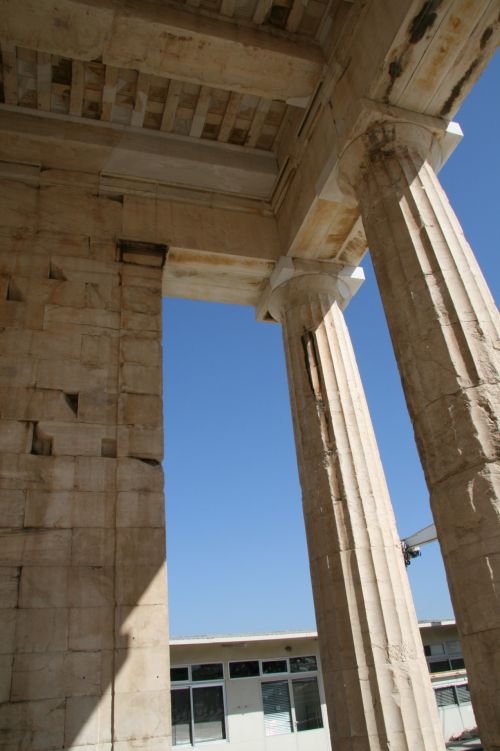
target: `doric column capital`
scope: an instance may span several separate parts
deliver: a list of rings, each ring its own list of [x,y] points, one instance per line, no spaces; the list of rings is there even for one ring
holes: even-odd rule
[[[428,162],[436,172],[440,169],[461,139],[462,133],[459,125],[454,122],[446,123],[438,119],[389,107],[386,113],[379,109],[365,109],[353,130],[353,135],[341,151],[338,163],[338,182],[340,190],[345,196],[357,199],[357,186],[365,173],[381,162],[387,163],[393,158],[401,158],[409,153],[422,163]]]
[[[345,308],[364,280],[364,273],[362,267],[353,267],[331,262],[312,261],[287,257],[281,257],[272,273],[265,291],[257,307],[257,319],[263,321],[281,321],[285,312],[292,307],[316,299],[320,296],[327,296],[332,302],[337,302],[341,309]]]

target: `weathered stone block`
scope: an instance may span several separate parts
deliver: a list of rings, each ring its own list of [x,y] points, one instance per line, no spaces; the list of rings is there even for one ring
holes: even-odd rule
[[[146,287],[128,284],[123,287],[122,298],[122,306],[123,310],[127,310],[132,312],[156,316],[161,314],[161,297],[156,290]]]
[[[130,648],[126,650],[116,650],[117,659],[122,665],[115,681],[115,691],[117,695],[126,694],[135,692],[139,693],[165,690],[169,688],[169,655],[167,647],[161,649],[150,649]],[[148,735],[147,729],[143,727],[143,732]],[[120,699],[116,699],[119,704]]]
[[[64,702],[59,699],[53,699],[48,701],[25,701],[0,705],[0,732],[2,736],[2,751],[19,751],[19,749],[36,749],[36,751],[50,751],[63,748],[64,740]]]
[[[140,426],[131,428],[127,426],[120,426],[118,429],[118,456],[129,456],[160,461],[163,457],[163,428],[149,428]]]
[[[149,493],[145,491],[126,491],[117,493],[116,522],[117,527],[158,527],[163,528],[165,523],[164,498],[162,493]]]
[[[142,691],[128,694],[120,694],[119,700],[115,700],[115,735],[116,741],[125,740],[134,740],[141,739],[141,745],[144,749],[144,738],[163,737],[169,732],[170,718],[170,708],[169,693],[165,691]]]
[[[70,570],[68,566],[45,566],[41,567],[24,565],[21,571],[19,602],[19,608],[65,608],[68,604],[68,583]]]
[[[9,608],[15,608],[18,603],[18,596],[20,573],[20,567],[0,566],[0,609]]]
[[[62,490],[72,488],[74,481],[74,460],[70,457],[59,458],[26,454],[7,454],[0,454],[0,488],[18,489],[31,488]]]
[[[2,739],[2,751],[19,751],[19,749],[26,749],[26,739],[29,739],[30,747],[39,751],[50,751],[63,748],[64,738],[64,701],[58,700],[46,700],[42,701],[25,701],[0,705],[0,731]]]
[[[152,367],[161,367],[161,345],[158,335],[150,332],[144,332],[140,335],[125,335],[121,338],[120,345],[120,354],[123,362],[140,364]]]
[[[64,690],[66,696],[100,696],[102,687],[101,662],[106,653],[98,652],[82,652],[69,652],[65,653],[63,658]]]
[[[28,453],[31,448],[32,427],[30,423],[22,421],[10,421],[4,420],[0,432],[0,452],[7,452],[12,451],[18,453]]]
[[[116,566],[116,603],[123,605],[148,605],[165,604],[167,596],[166,568],[165,564],[159,565],[133,566],[130,561],[125,565]]]
[[[65,696],[64,673],[63,667],[64,661],[64,655],[61,651],[51,653],[42,653],[18,654],[14,658],[12,677],[11,701],[19,701],[59,698]]]
[[[134,394],[124,393],[120,395],[119,404],[119,423],[127,425],[142,426],[162,427],[162,401],[159,396],[143,394]]]
[[[101,452],[101,443],[104,438],[114,438],[114,431],[111,427],[98,425],[91,425],[79,423],[58,423],[53,422],[39,422],[38,427],[45,434],[51,437],[52,441],[52,454],[55,456],[100,456]]]
[[[141,394],[152,394],[160,396],[162,389],[162,376],[160,367],[150,367],[137,364],[124,363],[121,370],[122,384],[122,391]]]
[[[2,521],[2,526],[10,528],[18,528],[23,526],[24,515],[25,511],[25,495],[24,491],[18,490],[5,490],[0,493],[0,518]]]
[[[95,745],[101,751],[110,751],[111,727],[112,723],[111,700],[110,696],[97,698],[92,696],[68,697],[66,704],[65,733],[65,748],[77,749]]]
[[[45,306],[44,313],[44,328],[48,325],[56,323],[66,323],[70,321],[72,325],[76,325],[116,330],[120,327],[120,316],[117,312],[88,307],[83,308],[65,307],[50,304]]]
[[[128,491],[148,491],[163,492],[163,472],[160,464],[150,464],[141,460],[132,458],[122,458],[118,460],[117,477],[117,490]]]
[[[22,609],[17,610],[17,621],[15,637],[15,649],[16,653],[53,652],[61,652],[68,649],[68,610],[64,608],[47,608]]]
[[[80,527],[92,528],[97,527],[108,528],[114,525],[114,498],[109,494],[97,492],[63,491],[47,492],[28,491],[26,503],[25,518],[24,524],[28,527],[63,528]]]
[[[76,393],[90,389],[105,389],[107,382],[107,371],[103,368],[96,368],[86,367],[77,362],[50,359],[52,360],[39,360],[36,373],[36,384],[38,388],[59,389],[67,393]]]
[[[67,186],[44,186],[39,189],[38,213],[41,229],[50,232],[62,232],[84,234],[96,237],[108,237],[119,233],[121,226],[122,205],[118,203],[102,197],[86,195],[79,187],[71,188]]]
[[[40,304],[18,301],[8,301],[0,300],[0,321],[3,326],[24,330],[38,330],[43,328],[44,324],[44,306]]]
[[[125,565],[131,561],[135,561],[138,566],[142,566],[155,565],[159,566],[163,565],[166,555],[165,530],[152,528],[118,528],[116,531],[116,559],[117,565]]]
[[[0,702],[5,702],[9,701],[11,691],[12,673],[12,665],[13,659],[11,655],[0,655]],[[0,732],[1,734],[1,727]]]
[[[92,529],[80,528],[73,528],[72,535],[72,544],[71,561],[73,565],[92,566],[112,566],[114,558],[114,538],[115,534],[114,530],[96,528]]]
[[[121,648],[140,648],[151,647],[165,651],[165,635],[167,631],[167,608],[165,604],[125,606],[117,607],[116,614],[117,623],[116,628],[116,647]]]
[[[114,610],[114,605],[99,607],[87,607],[71,608],[69,618],[69,646],[71,650],[82,651],[104,650],[113,648]]]
[[[75,469],[75,489],[83,491],[91,491],[95,492],[114,491],[115,487],[116,460],[102,457],[77,457]]]
[[[113,603],[113,567],[79,566],[72,566],[69,571],[69,589],[68,602],[73,607],[93,607],[106,606]]]
[[[125,310],[122,314],[122,325],[125,330],[132,331],[161,332],[162,323],[160,314],[150,315],[141,313],[131,312]]]
[[[114,364],[118,361],[118,340],[113,332],[109,332],[98,334],[84,334],[82,338],[82,344],[81,359],[82,365],[94,368],[112,368]]]
[[[82,337],[76,333],[64,335],[45,331],[33,331],[31,339],[30,353],[34,356],[43,359],[80,359],[81,343]]]
[[[17,610],[14,608],[2,608],[0,611],[0,654],[12,655],[14,651],[15,634],[16,624],[16,618]]]
[[[37,530],[20,530],[13,533],[9,531],[0,532],[0,564],[17,566],[32,565],[42,566],[47,565],[69,564],[71,547],[71,533],[67,530],[49,530],[39,529]]]
[[[110,393],[106,393],[101,390],[94,390],[92,391],[84,391],[79,395],[78,410],[78,417],[81,422],[87,422],[102,425],[116,425],[117,404],[118,398],[117,394]]]
[[[15,385],[29,387],[35,385],[36,373],[36,363],[32,358],[24,357],[2,356],[0,359],[0,385],[7,386]],[[2,320],[0,310],[0,322]]]

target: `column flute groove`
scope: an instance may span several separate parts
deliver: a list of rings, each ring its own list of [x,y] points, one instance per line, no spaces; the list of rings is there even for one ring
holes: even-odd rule
[[[430,751],[444,748],[393,514],[359,373],[341,309],[336,278],[326,274],[300,274],[273,289],[269,308],[276,319],[282,321],[290,391],[319,638],[333,746],[352,751],[381,751],[390,747],[396,751]]]
[[[428,159],[435,149],[435,134],[418,124],[379,122],[349,146],[342,155],[340,173],[359,204],[420,456],[430,493],[431,506],[444,559],[449,586],[468,672],[472,699],[484,747],[489,751],[500,751],[500,465],[500,360],[499,356],[500,320],[494,302],[458,221]]]

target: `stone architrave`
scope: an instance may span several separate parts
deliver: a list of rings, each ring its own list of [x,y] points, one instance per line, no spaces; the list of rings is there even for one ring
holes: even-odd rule
[[[429,161],[437,145],[435,135],[426,128],[407,123],[387,122],[375,125],[348,146],[342,158],[341,173],[358,200],[417,443],[430,494],[430,500],[446,570],[469,677],[474,708],[484,746],[489,751],[500,750],[500,475],[498,463],[500,442],[499,327],[498,312],[468,242]]]
[[[444,748],[435,703],[432,693],[393,512],[364,393],[341,307],[346,297],[345,281],[327,273],[289,275],[286,281],[279,280],[267,303],[271,315],[282,322],[309,556],[332,745],[345,751],[378,751],[389,748],[400,751],[427,751]]]

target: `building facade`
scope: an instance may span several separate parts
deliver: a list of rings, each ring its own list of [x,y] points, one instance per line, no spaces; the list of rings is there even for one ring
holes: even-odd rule
[[[207,743],[216,751],[273,751],[330,751],[331,747],[317,632],[284,633],[174,639],[170,642],[171,672],[172,741],[174,747],[200,747]],[[464,662],[455,620],[422,622],[419,626],[439,716],[444,742],[476,727]]]

